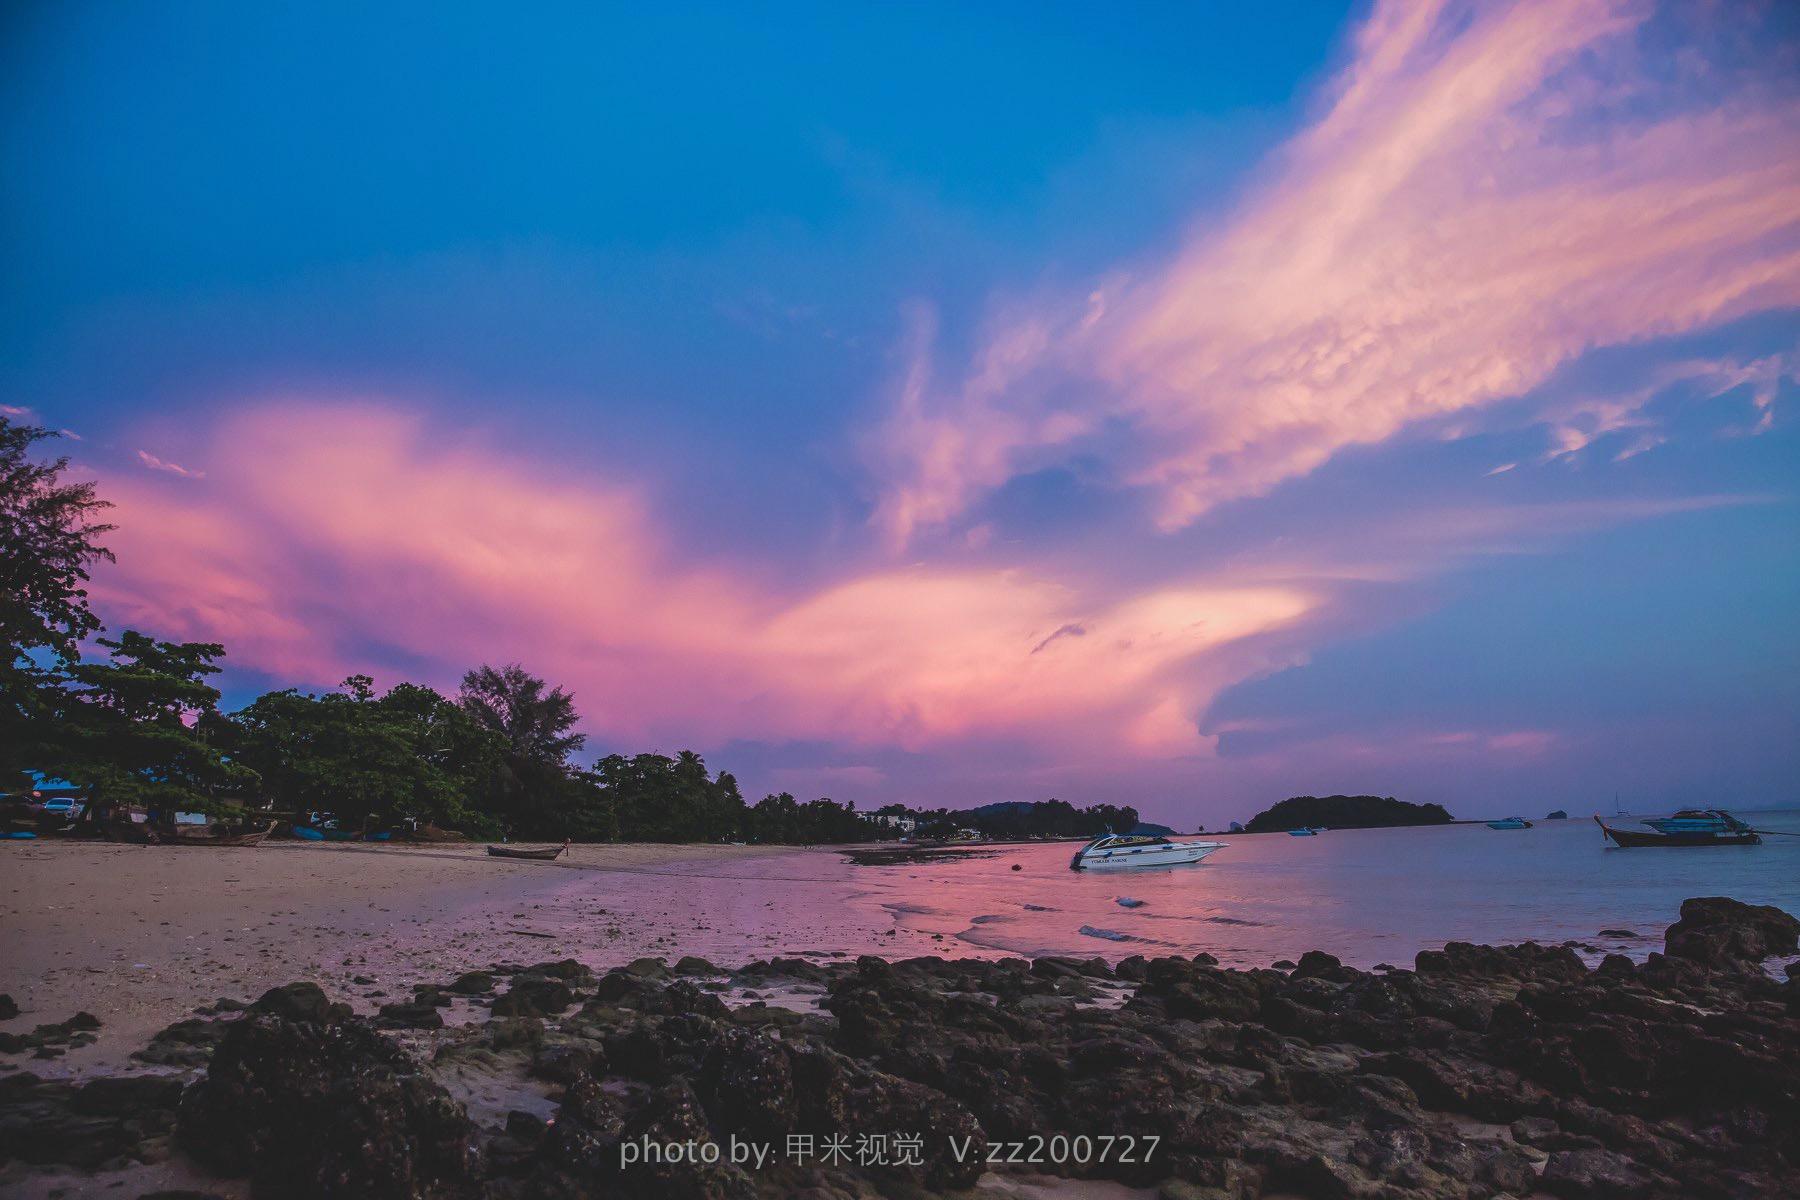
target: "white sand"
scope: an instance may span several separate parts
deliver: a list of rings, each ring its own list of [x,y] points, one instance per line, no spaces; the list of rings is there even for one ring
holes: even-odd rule
[[[48,841],[8,845],[0,858],[0,993],[10,994],[23,1012],[3,1027],[15,1032],[88,1010],[104,1022],[97,1043],[53,1060],[3,1059],[49,1076],[118,1065],[160,1028],[223,996],[248,1001],[272,985],[310,978],[363,1011],[405,996],[414,982],[444,982],[461,971],[508,961],[527,963],[569,955],[600,968],[646,954],[677,956],[728,934],[744,960],[758,952],[745,931],[769,925],[778,904],[753,883],[696,887],[693,877],[753,868],[750,861],[797,854],[801,863],[837,863],[835,854],[751,847],[645,845],[578,847],[557,865],[492,859],[478,846],[398,848],[282,843],[252,848],[149,847]]]

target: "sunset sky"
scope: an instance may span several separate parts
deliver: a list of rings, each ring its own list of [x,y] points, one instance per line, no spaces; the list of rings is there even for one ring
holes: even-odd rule
[[[451,689],[469,665],[515,660],[576,692],[593,754],[693,748],[763,791],[926,806],[1032,799],[1126,802],[1179,825],[1245,816],[1288,794],[1377,791],[1475,816],[1701,803],[1756,807],[1800,799],[1800,7],[1779,3],[1555,3],[1528,4],[527,6],[24,3],[0,17],[0,407],[72,435],[63,448],[117,505],[116,554],[93,589],[108,624],[228,646],[227,703],[279,686],[328,687],[355,671]]]

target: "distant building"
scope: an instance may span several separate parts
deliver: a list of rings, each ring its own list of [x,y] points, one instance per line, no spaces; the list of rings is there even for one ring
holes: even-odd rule
[[[903,833],[912,833],[917,829],[918,823],[916,818],[908,814],[878,813],[872,815],[871,819],[877,823],[887,827],[896,829]]]

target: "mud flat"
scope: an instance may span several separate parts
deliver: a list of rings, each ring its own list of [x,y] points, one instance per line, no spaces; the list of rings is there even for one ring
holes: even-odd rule
[[[1315,951],[1289,969],[1225,970],[1201,957],[976,960],[789,957],[724,969],[697,956],[642,958],[600,974],[572,957],[503,961],[437,978],[363,1016],[308,980],[271,988],[252,1002],[214,1005],[150,1037],[128,1068],[53,1080],[33,1075],[31,1053],[95,1034],[86,1021],[11,1032],[0,1095],[0,1191],[25,1195],[138,1194],[168,1187],[221,1195],[461,1198],[1029,1195],[1161,1196],[1171,1200],[1251,1200],[1258,1197],[1763,1197],[1787,1194],[1800,1163],[1800,970],[1772,969],[1796,951],[1800,922],[1780,910],[1714,898],[1689,900],[1645,963],[1615,955],[1590,968],[1569,947],[1452,945],[1419,954],[1411,968],[1362,972]]]

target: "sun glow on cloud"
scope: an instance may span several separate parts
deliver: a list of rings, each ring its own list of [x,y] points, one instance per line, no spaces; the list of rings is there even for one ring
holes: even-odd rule
[[[919,748],[976,733],[1061,746],[1123,744],[1158,754],[1199,751],[1193,715],[1235,671],[1218,667],[1252,641],[1303,620],[1320,601],[1295,585],[1190,579],[1119,599],[1020,570],[931,567],[877,570],[796,598],[772,594],[727,570],[681,563],[630,490],[547,482],[535,468],[470,447],[431,445],[419,421],[381,408],[287,405],[240,414],[220,431],[203,491],[107,480],[119,502],[118,569],[102,579],[102,601],[117,618],[174,636],[223,639],[236,659],[277,674],[327,684],[367,665],[356,638],[376,638],[403,657],[451,665],[518,656],[572,684],[591,719],[613,733],[636,736],[815,738]],[[1053,637],[1077,622],[1085,637]]]
[[[1800,301],[1800,112],[1794,89],[1707,59],[1703,49],[1730,43],[1733,19],[1723,10],[1703,12],[1677,34],[1650,30],[1654,6],[1639,3],[1379,4],[1317,120],[1278,154],[1270,175],[1226,220],[1202,224],[1172,262],[1143,264],[1076,301],[1009,312],[959,383],[934,380],[928,329],[882,439],[887,487],[876,519],[896,543],[955,520],[1010,477],[1082,452],[1103,454],[1113,483],[1146,491],[1159,526],[1177,529],[1223,502],[1264,494],[1351,447],[1385,441],[1428,419],[1476,410],[1527,393],[1588,348],[1660,338]],[[1085,443],[1122,422],[1132,435],[1101,453]],[[1667,79],[1667,40],[1690,38]]]

